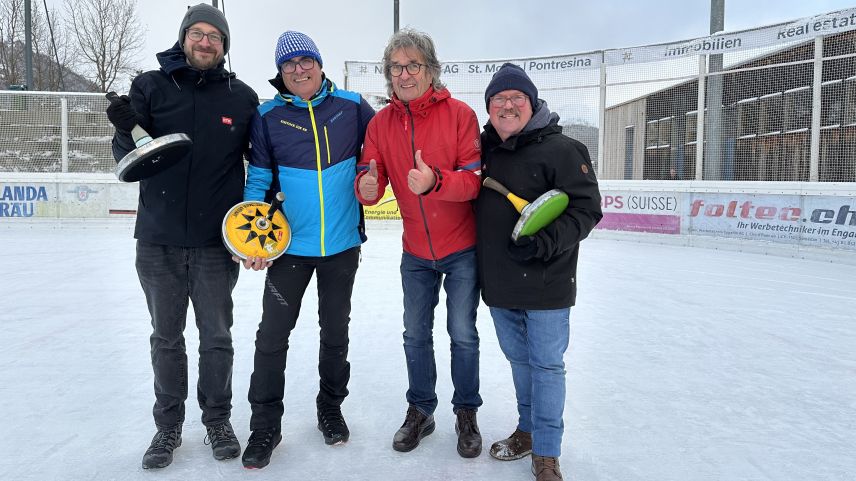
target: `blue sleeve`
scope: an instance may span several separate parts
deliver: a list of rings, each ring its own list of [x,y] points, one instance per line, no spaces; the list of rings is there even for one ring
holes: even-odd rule
[[[244,201],[262,201],[272,182],[272,161],[267,136],[263,125],[264,120],[257,110],[252,120],[250,130],[249,163],[247,169],[247,179],[244,190]]]

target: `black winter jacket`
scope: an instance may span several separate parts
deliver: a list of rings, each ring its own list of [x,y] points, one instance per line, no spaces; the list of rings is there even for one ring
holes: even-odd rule
[[[200,71],[187,64],[185,56],[177,42],[172,48],[157,55],[161,68],[143,73],[135,78],[130,89],[131,103],[140,115],[140,125],[154,138],[167,134],[186,133],[193,142],[191,152],[178,164],[140,182],[135,238],[156,244],[187,247],[211,246],[222,243],[221,224],[227,211],[242,200],[245,174],[243,156],[248,149],[249,125],[258,103],[258,97],[252,89],[223,68],[223,63],[212,69]],[[117,130],[113,140],[113,154],[117,162],[135,147],[129,133]]]
[[[480,281],[484,303],[492,307],[533,310],[566,308],[574,305],[576,292],[576,272],[580,241],[586,238],[602,217],[598,184],[587,149],[583,144],[562,134],[555,117],[546,127],[514,135],[503,142],[489,122],[482,134],[482,176],[497,180],[518,196],[530,202],[551,189],[560,189],[570,196],[569,206],[555,221],[533,236],[537,246],[536,258],[526,261],[516,261],[507,253],[512,231],[520,215],[504,196],[488,188],[482,188],[477,200],[477,246]]]

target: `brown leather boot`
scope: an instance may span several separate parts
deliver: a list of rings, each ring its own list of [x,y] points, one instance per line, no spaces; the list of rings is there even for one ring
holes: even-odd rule
[[[532,444],[531,433],[527,433],[516,429],[514,433],[505,439],[494,443],[491,447],[490,451],[490,455],[496,459],[506,461],[519,459],[531,454]]]
[[[426,416],[411,405],[408,409],[404,423],[394,436],[392,445],[394,450],[401,452],[408,452],[417,447],[421,439],[434,431],[435,425],[433,415]]]
[[[558,458],[552,457],[544,457],[532,454],[532,472],[536,477],[536,481],[561,481],[563,478],[560,471]]]

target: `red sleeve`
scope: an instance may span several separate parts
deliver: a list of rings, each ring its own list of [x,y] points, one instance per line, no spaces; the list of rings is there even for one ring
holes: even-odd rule
[[[477,197],[481,184],[481,155],[479,130],[477,116],[471,108],[462,102],[457,102],[456,129],[457,148],[454,170],[436,169],[435,174],[437,181],[434,188],[424,195],[435,199],[449,201],[469,201]]]

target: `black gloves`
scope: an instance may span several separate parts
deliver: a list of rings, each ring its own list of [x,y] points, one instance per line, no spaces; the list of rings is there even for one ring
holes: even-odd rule
[[[134,126],[139,124],[139,116],[130,103],[130,97],[126,95],[122,95],[111,100],[106,112],[109,121],[115,126],[117,130],[128,132],[132,130]]]
[[[538,242],[537,238],[530,236],[525,236],[517,239],[517,241],[510,241],[507,248],[509,256],[513,259],[521,262],[530,260],[538,256]]]

